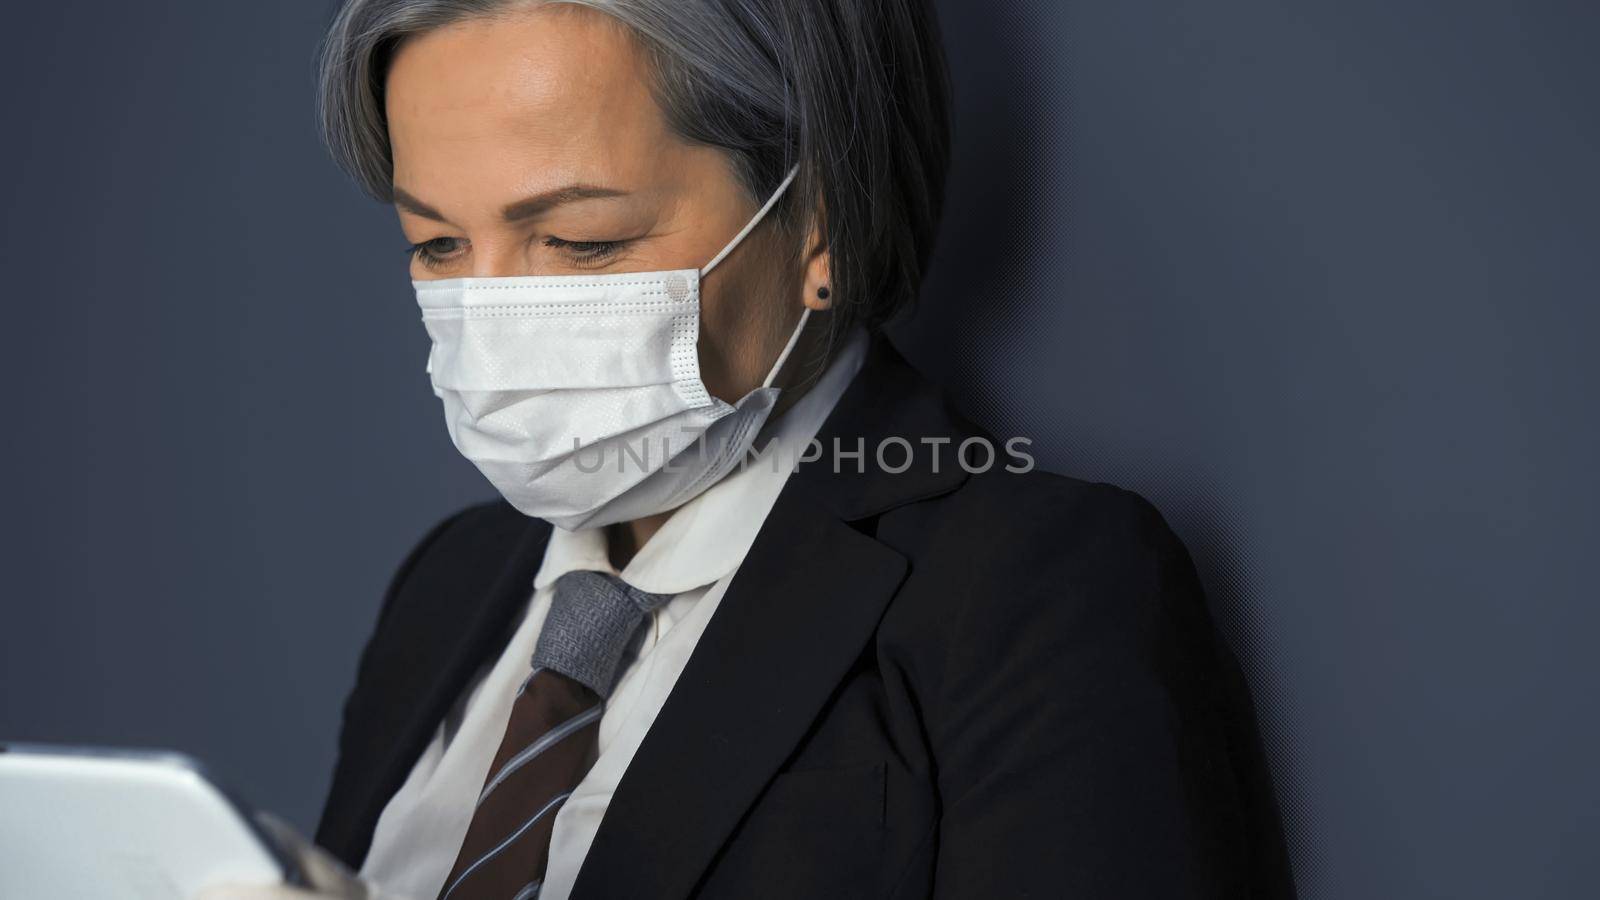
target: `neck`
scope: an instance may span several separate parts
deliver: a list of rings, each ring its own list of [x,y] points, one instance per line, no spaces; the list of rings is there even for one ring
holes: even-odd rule
[[[670,510],[665,512],[625,522],[614,524],[606,528],[608,556],[612,565],[619,570],[624,569],[634,556],[665,523],[676,510]]]
[[[805,328],[775,381],[781,392],[768,421],[775,422],[816,384],[827,367],[830,336],[831,316],[813,313],[810,317]]]
[[[825,356],[829,337],[828,329],[829,319],[825,316],[812,316],[798,343],[777,380],[781,393],[768,420],[768,425],[778,420],[789,408],[812,388],[825,367],[814,363]],[[638,552],[660,529],[674,513],[676,509],[608,526],[606,532],[609,561],[618,570],[625,568]]]

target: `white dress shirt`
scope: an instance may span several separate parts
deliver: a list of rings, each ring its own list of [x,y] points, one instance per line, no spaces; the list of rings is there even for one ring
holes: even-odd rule
[[[556,814],[541,900],[567,900],[616,787],[677,680],[788,477],[797,454],[812,439],[860,367],[865,355],[866,335],[858,330],[847,340],[820,380],[777,421],[768,426],[772,441],[758,462],[733,472],[676,511],[619,573],[610,563],[604,529],[552,530],[528,607],[501,657],[489,664],[449,713],[380,817],[360,875],[380,898],[434,898],[454,864],[480,791],[506,728],[514,696],[530,671],[532,654],[559,575],[582,569],[612,572],[639,590],[675,596],[651,614],[637,651],[622,659],[620,676],[599,722],[597,761]]]

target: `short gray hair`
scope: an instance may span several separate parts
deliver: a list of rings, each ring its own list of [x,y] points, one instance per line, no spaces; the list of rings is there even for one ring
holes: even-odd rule
[[[330,28],[322,50],[319,74],[319,113],[325,141],[336,161],[376,199],[392,202],[392,166],[383,95],[388,64],[404,38],[472,17],[490,16],[543,2],[563,2],[600,11],[627,26],[650,55],[654,95],[675,131],[685,139],[725,149],[751,196],[763,200],[797,162],[801,173],[775,213],[791,225],[808,224],[814,201],[825,211],[836,336],[855,321],[877,329],[915,298],[936,234],[949,155],[949,91],[946,65],[931,0],[345,0]]]

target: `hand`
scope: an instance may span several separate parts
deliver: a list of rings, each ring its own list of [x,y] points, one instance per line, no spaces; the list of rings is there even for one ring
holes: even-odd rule
[[[291,826],[276,817],[266,813],[259,813],[256,820],[286,855],[297,863],[306,880],[305,886],[275,885],[268,886],[227,884],[208,886],[197,895],[194,900],[379,900],[358,877],[349,871],[340,861],[304,838]]]

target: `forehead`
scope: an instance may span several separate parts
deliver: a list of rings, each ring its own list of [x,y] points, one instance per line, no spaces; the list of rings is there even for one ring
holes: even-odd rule
[[[578,177],[624,180],[641,175],[672,138],[652,95],[645,58],[624,27],[604,15],[578,7],[556,4],[462,21],[406,39],[397,50],[386,78],[386,109],[397,184],[418,184],[451,174],[511,175],[519,188]]]

